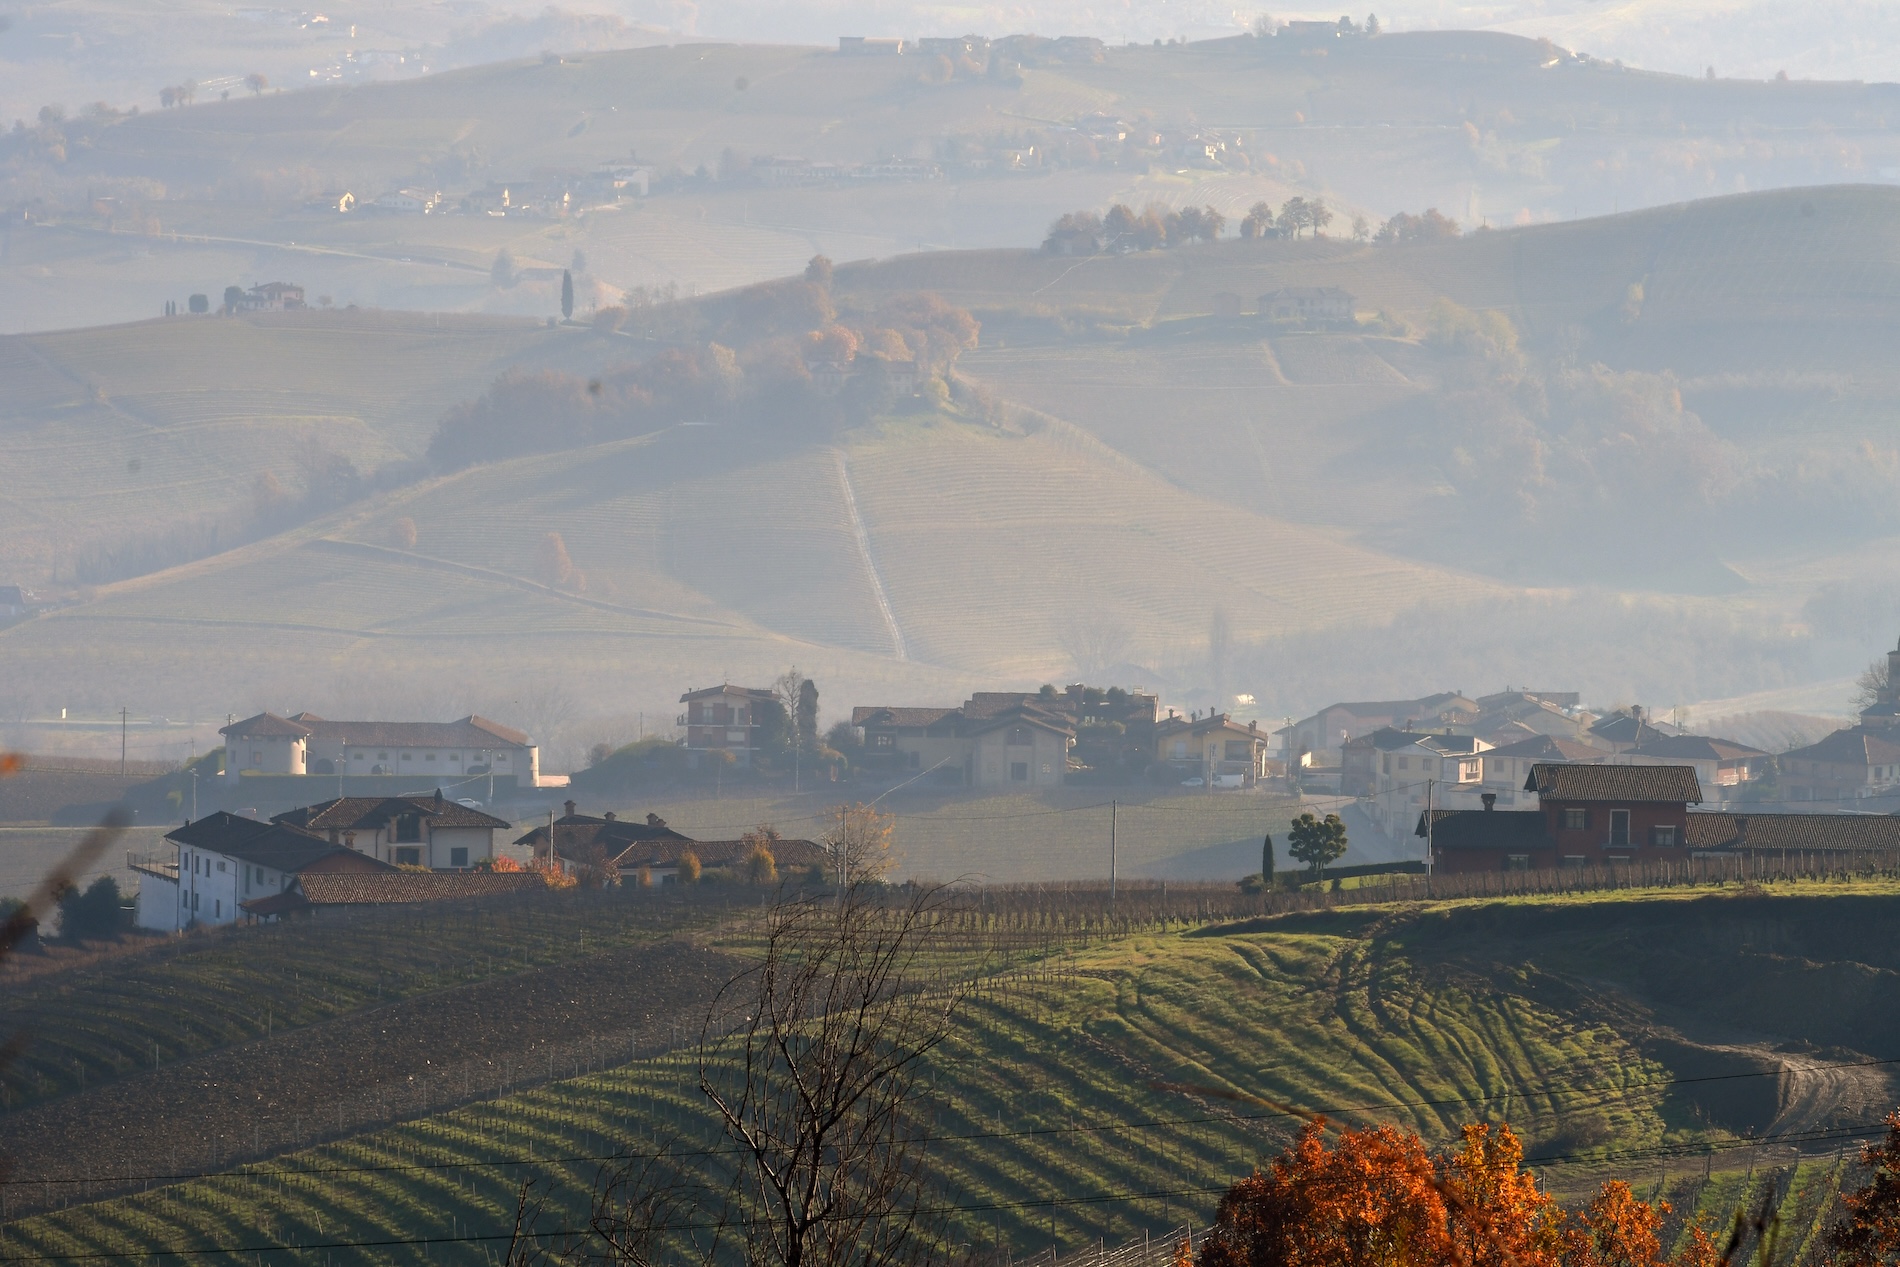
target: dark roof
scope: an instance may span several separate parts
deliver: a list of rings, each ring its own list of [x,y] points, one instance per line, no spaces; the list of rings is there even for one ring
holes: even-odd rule
[[[1732,741],[1697,735],[1673,735],[1649,739],[1633,750],[1635,755],[1681,759],[1728,761],[1768,756],[1765,751]]]
[[[728,866],[743,860],[751,851],[756,842],[742,839],[713,841],[658,841],[637,843],[616,859],[616,866],[623,871],[645,868],[672,868],[677,866],[681,855],[686,852],[694,853],[703,866],[714,867]],[[768,845],[778,867],[805,866],[824,863],[828,856],[823,847],[812,841],[800,839],[782,839]]]
[[[904,727],[926,727],[946,718],[961,716],[961,709],[944,707],[857,706],[853,709],[851,723],[855,726],[874,725]]]
[[[304,711],[287,718],[266,712],[222,728],[219,733],[237,737],[267,736],[286,737],[306,736],[348,743],[352,746],[397,748],[462,748],[531,747],[527,734],[476,715],[447,723],[421,722],[332,721]]]
[[[1434,848],[1455,848],[1527,849],[1547,847],[1549,843],[1543,813],[1535,811],[1456,810],[1432,810],[1431,837]],[[1420,839],[1427,836],[1425,814],[1421,813],[1415,833]]]
[[[274,816],[272,821],[315,831],[377,829],[399,815],[418,813],[429,818],[433,827],[507,828],[512,825],[507,821],[447,799],[439,789],[433,794],[419,794],[389,797],[350,797],[331,799]]]
[[[553,822],[555,849],[559,856],[573,858],[596,846],[604,848],[610,857],[616,856],[635,843],[660,841],[691,842],[690,838],[668,827],[666,821],[651,813],[645,820],[598,817],[575,813],[567,815]],[[515,843],[542,851],[547,847],[549,827],[543,824],[517,839]]]
[[[716,687],[703,688],[689,691],[680,697],[680,702],[685,702],[722,695],[736,695],[755,700],[771,700],[776,698],[775,692],[769,688],[750,688],[723,684]]]
[[[1782,757],[1839,764],[1872,765],[1900,763],[1900,744],[1888,737],[1859,728],[1836,730],[1815,744],[1785,752]]]
[[[182,846],[199,849],[279,871],[297,873],[325,863],[340,854],[362,859],[378,870],[394,870],[387,865],[297,827],[275,821],[261,822],[220,811],[167,833],[166,839]]]
[[[1667,725],[1660,725],[1647,718],[1638,718],[1627,712],[1619,712],[1605,716],[1590,726],[1590,732],[1614,743],[1625,744],[1640,744],[1650,742],[1657,738],[1681,733],[1677,728]]]
[[[1472,709],[1459,711],[1475,711],[1477,705],[1456,692],[1441,692],[1436,694],[1416,699],[1375,701],[1339,702],[1317,711],[1322,713],[1338,710],[1358,715],[1376,715],[1407,716],[1416,710],[1437,710],[1454,703],[1472,704]]]
[[[974,736],[1015,725],[1033,726],[1066,738],[1073,738],[1074,731],[1067,718],[1032,708],[1017,708],[987,717],[967,718],[959,730],[960,735]]]
[[[1658,802],[1701,803],[1702,797],[1695,770],[1688,766],[1619,766],[1573,763],[1535,763],[1523,789],[1536,792],[1546,801]]]
[[[1498,747],[1482,754],[1486,757],[1527,758],[1539,758],[1554,762],[1583,763],[1598,761],[1610,754],[1605,751],[1580,742],[1561,739],[1546,735],[1539,735]]]
[[[1217,714],[1193,720],[1179,717],[1166,718],[1156,724],[1154,735],[1157,740],[1184,733],[1202,733],[1212,730],[1230,731],[1263,741],[1268,739],[1268,733],[1233,720],[1229,714]]]
[[[1691,847],[1715,849],[1855,849],[1900,848],[1900,818],[1892,815],[1823,813],[1809,814],[1749,814],[1694,812],[1687,817],[1686,843]]]
[[[547,883],[539,871],[501,872],[461,871],[407,872],[394,870],[379,874],[301,874],[292,890],[240,905],[254,915],[278,914],[318,906],[401,905],[497,896],[543,889]]]

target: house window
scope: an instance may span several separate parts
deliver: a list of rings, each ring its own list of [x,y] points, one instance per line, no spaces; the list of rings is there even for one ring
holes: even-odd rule
[[[1187,758],[1187,746],[1185,741],[1175,741],[1173,745],[1173,758],[1177,760],[1183,760]]]
[[[509,755],[504,753],[498,755],[496,759],[497,763],[502,764],[507,764],[509,760]]]
[[[1010,768],[1012,781],[1025,782],[1029,780],[1029,762],[1012,762]]]
[[[401,842],[421,840],[420,819],[418,815],[403,815],[397,819],[396,824],[395,840]]]
[[[400,866],[421,866],[420,848],[412,846],[395,848],[395,863]]]
[[[221,899],[219,900],[214,900],[214,918],[221,918]]]
[[[364,761],[366,758],[366,754],[359,752],[352,755],[351,759],[355,761]]]
[[[1630,811],[1623,809],[1611,809],[1610,814],[1610,836],[1609,843],[1613,845],[1626,846],[1630,843]]]
[[[1230,741],[1225,743],[1225,759],[1229,761],[1249,761],[1251,754],[1252,744],[1248,741]]]
[[[1460,773],[1459,777],[1461,782],[1474,782],[1480,779],[1480,763],[1474,759],[1460,762]]]
[[[1580,855],[1565,855],[1562,859],[1562,865],[1566,868],[1580,869],[1584,867],[1586,859]]]
[[[227,864],[223,861],[219,861],[217,864],[217,870],[220,874],[226,872],[227,868]]]
[[[413,759],[413,754],[405,751],[401,756],[401,761],[409,761]]]
[[[879,733],[874,738],[873,746],[879,749],[890,749],[894,747],[894,735],[886,733]]]
[[[468,849],[464,847],[455,847],[450,850],[450,866],[456,868],[466,868],[468,864]]]
[[[1506,857],[1504,869],[1508,871],[1528,871],[1530,864],[1529,854],[1511,854]]]
[[[196,911],[199,906],[199,899],[200,895],[194,891],[191,895],[191,910]]]
[[[1673,825],[1660,825],[1652,827],[1650,835],[1652,845],[1669,847],[1677,844],[1677,828]]]
[[[1585,808],[1565,808],[1562,812],[1562,825],[1564,830],[1572,831],[1586,830],[1589,825],[1589,811]]]
[[[387,752],[377,752],[377,761],[385,761],[389,758]]]
[[[252,754],[252,762],[260,762],[262,757],[261,751],[254,750]]]
[[[913,751],[908,754],[908,766],[912,769],[917,769],[921,767],[921,753]]]
[[[425,761],[432,762],[436,760],[436,754],[432,752],[425,755]]]

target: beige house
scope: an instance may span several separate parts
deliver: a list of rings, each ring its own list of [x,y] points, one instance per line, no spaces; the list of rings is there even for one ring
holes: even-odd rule
[[[1484,758],[1490,745],[1470,735],[1394,733],[1380,751],[1373,792],[1364,807],[1377,826],[1397,841],[1409,836],[1425,809],[1480,809],[1484,786]]]
[[[1170,717],[1155,724],[1154,760],[1173,768],[1184,780],[1217,786],[1250,787],[1266,776],[1267,747],[1271,737],[1253,722],[1242,724],[1223,713],[1197,718]]]
[[[860,706],[853,710],[852,724],[864,730],[867,765],[934,776],[934,781],[973,787],[1060,786],[1064,780],[1075,735],[1074,725],[1055,700],[1043,705],[1038,696],[1009,693],[978,693],[959,708]]]
[[[1063,784],[1073,733],[1063,722],[1024,710],[976,724],[965,733],[969,748],[966,758],[967,784],[976,787],[1028,786],[1037,787],[1058,787]]]

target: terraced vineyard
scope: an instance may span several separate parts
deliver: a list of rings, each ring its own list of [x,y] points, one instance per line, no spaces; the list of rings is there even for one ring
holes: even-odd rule
[[[1900,903],[1891,883],[1694,897],[1622,895],[1287,916],[1250,931],[1169,927],[1108,937],[1098,923],[1088,946],[1032,940],[980,983],[951,1042],[934,1056],[926,1088],[938,1196],[953,1209],[951,1237],[974,1246],[1007,1245],[1017,1254],[1135,1236],[1206,1218],[1223,1184],[1284,1142],[1295,1122],[1276,1103],[1320,1109],[1345,1122],[1396,1121],[1441,1142],[1466,1119],[1509,1120],[1527,1138],[1531,1159],[1560,1194],[1587,1191],[1605,1171],[1637,1180],[1650,1165],[1679,1204],[1724,1218],[1739,1197],[1771,1181],[1788,1190],[1789,1239],[1809,1238],[1840,1173],[1833,1154],[1798,1162],[1772,1148],[1734,1151],[1737,1100],[1772,1106],[1791,1057],[1777,1057],[1719,1091],[1688,1058],[1674,1024],[1693,1024],[1695,1006],[1636,986],[1659,958],[1673,963],[1703,944],[1730,947],[1702,964],[1747,986],[1767,966],[1749,958],[1750,927],[1810,956],[1841,950]],[[7,1224],[4,1243],[13,1253],[146,1253],[158,1248],[270,1247],[290,1261],[484,1261],[511,1222],[519,1181],[532,1176],[553,1183],[550,1225],[575,1227],[599,1166],[619,1149],[720,1147],[696,1096],[691,1061],[670,1055],[443,1114],[278,1161]],[[1875,1019],[1892,1000],[1849,993],[1844,1022]],[[1578,955],[1625,985],[1619,994],[1569,975]]]

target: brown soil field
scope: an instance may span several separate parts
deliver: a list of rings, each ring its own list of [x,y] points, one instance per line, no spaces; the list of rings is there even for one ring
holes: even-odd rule
[[[739,968],[735,961],[681,938],[447,989],[135,1074],[44,1106],[0,1116],[0,1148],[10,1168],[1,1218],[149,1186],[156,1178],[211,1171],[512,1089],[653,1053],[695,1036],[702,1007]]]

